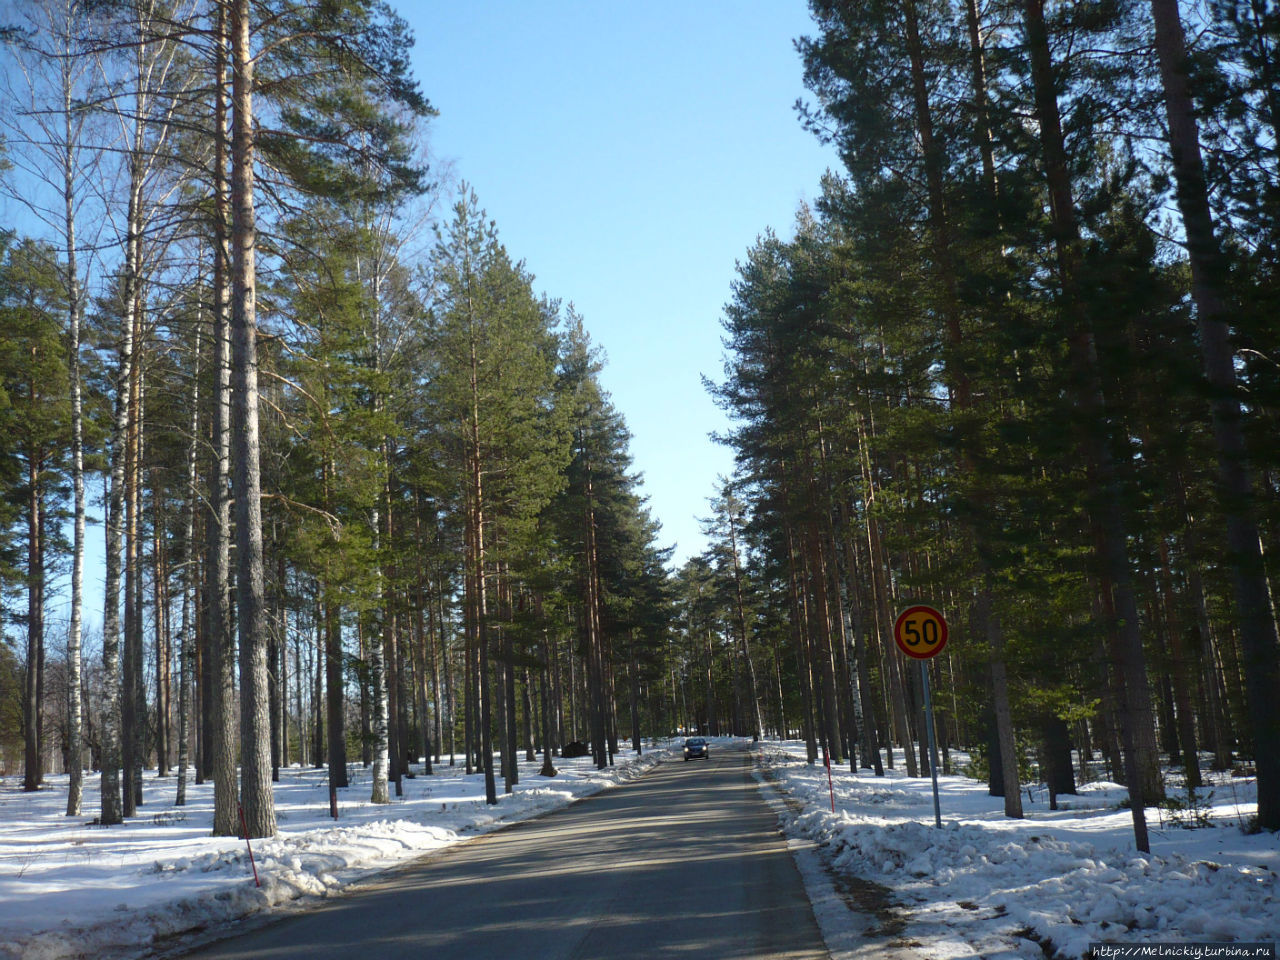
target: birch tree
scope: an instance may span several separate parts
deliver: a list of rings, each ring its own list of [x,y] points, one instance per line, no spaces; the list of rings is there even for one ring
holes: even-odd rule
[[[73,491],[73,530],[70,623],[68,630],[68,753],[71,760],[66,815],[80,815],[83,786],[82,645],[84,559],[86,528],[85,435],[81,347],[84,298],[78,227],[79,212],[91,195],[85,183],[93,176],[101,154],[84,148],[85,127],[92,113],[79,104],[87,95],[87,75],[92,65],[81,30],[85,14],[79,0],[54,0],[28,6],[25,11],[31,32],[21,53],[15,52],[21,70],[8,74],[10,101],[19,105],[11,141],[24,144],[25,173],[44,180],[62,203],[44,207],[28,191],[15,191],[60,239],[67,313],[71,416],[71,468]],[[15,85],[20,76],[22,90]]]

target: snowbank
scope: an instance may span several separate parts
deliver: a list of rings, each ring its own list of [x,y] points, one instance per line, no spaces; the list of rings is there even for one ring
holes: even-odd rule
[[[1126,791],[1114,783],[1095,783],[1081,788],[1080,796],[1060,796],[1061,811],[1049,811],[1045,792],[1032,790],[1022,822],[1003,818],[1003,800],[988,797],[985,784],[955,776],[939,778],[943,829],[934,827],[931,781],[891,771],[883,778],[833,769],[835,813],[825,768],[804,763],[802,745],[765,745],[760,752],[764,775],[794,800],[782,815],[787,831],[817,843],[837,874],[867,879],[888,888],[905,923],[899,939],[924,957],[1085,957],[1089,942],[1275,941],[1280,935],[1280,906],[1275,879],[1280,863],[1280,837],[1272,833],[1246,837],[1241,828],[1257,807],[1253,783],[1220,779],[1205,813],[1212,826],[1188,830],[1148,809],[1152,855],[1135,852],[1130,812],[1120,806]]]
[[[90,824],[101,804],[97,777],[86,779],[82,817],[65,817],[67,777],[52,777],[37,794],[23,793],[18,777],[0,781],[0,959],[47,960],[138,956],[170,937],[221,926],[294,901],[336,895],[353,882],[445,846],[558,807],[641,774],[672,751],[668,745],[656,745],[639,757],[624,750],[614,768],[596,772],[589,758],[555,761],[560,773],[554,778],[539,777],[540,762],[520,765],[520,783],[494,807],[485,805],[482,774],[464,775],[460,767],[436,766],[434,775],[404,780],[404,796],[387,805],[371,805],[369,772],[353,765],[350,787],[339,791],[339,820],[330,819],[327,771],[295,767],[283,771],[275,792],[279,834],[252,844],[261,887],[256,886],[245,840],[211,837],[212,785],[188,785],[188,804],[175,808],[176,777],[144,777],[144,804],[126,824],[105,829]]]

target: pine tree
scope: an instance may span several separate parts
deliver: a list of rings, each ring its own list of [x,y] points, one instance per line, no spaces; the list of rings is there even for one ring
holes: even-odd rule
[[[566,448],[564,433],[553,420],[555,345],[550,326],[554,316],[533,295],[523,265],[512,263],[472,192],[464,185],[453,218],[437,244],[433,266],[437,295],[433,310],[432,344],[438,359],[429,395],[433,420],[439,424],[464,508],[468,661],[475,680],[469,698],[489,803],[497,803],[492,744],[495,693],[491,666],[497,650],[494,623],[498,613],[498,581],[543,507],[555,493]]]
[[[34,791],[42,787],[44,770],[45,610],[47,571],[52,555],[49,543],[56,539],[56,481],[67,466],[62,459],[71,432],[68,363],[61,337],[66,308],[57,257],[52,250],[31,241],[14,242],[7,237],[0,262],[0,307],[7,359],[1,366],[7,374],[1,388],[9,401],[4,433],[9,439],[9,449],[21,467],[22,522],[25,527],[27,628],[25,676],[22,699],[23,730],[25,740],[23,790]]]
[[[1232,345],[1228,321],[1227,266],[1211,210],[1195,108],[1192,99],[1184,28],[1176,0],[1151,0],[1168,126],[1170,150],[1179,208],[1185,230],[1192,277],[1191,290],[1196,307],[1198,337],[1206,378],[1212,390],[1212,420],[1218,455],[1219,495],[1227,521],[1228,556],[1231,563],[1249,696],[1250,717],[1254,732],[1258,772],[1258,822],[1264,829],[1280,830],[1280,747],[1280,712],[1273,694],[1280,682],[1280,649],[1253,504],[1255,484],[1241,423],[1242,415],[1235,369],[1237,355]],[[1272,82],[1266,96],[1273,125],[1276,93]]]
[[[270,727],[267,684],[267,631],[262,560],[261,484],[258,421],[256,284],[256,212],[254,190],[254,158],[259,139],[254,101],[256,59],[252,40],[260,22],[284,33],[296,29],[294,45],[281,46],[275,88],[301,96],[306,90],[297,73],[288,74],[290,65],[324,60],[336,68],[337,86],[310,81],[311,107],[327,105],[341,109],[312,114],[287,104],[281,115],[287,129],[267,139],[279,163],[304,187],[316,192],[335,189],[333,175],[348,169],[328,159],[336,152],[357,153],[397,171],[396,189],[412,186],[421,175],[407,157],[398,121],[388,122],[390,112],[365,109],[374,103],[399,103],[422,115],[430,109],[409,78],[403,48],[405,25],[382,8],[359,2],[326,7],[291,7],[280,17],[256,15],[249,0],[227,0],[227,32],[230,39],[231,112],[231,266],[233,346],[232,389],[235,432],[233,483],[236,504],[242,721],[242,792],[248,829],[253,837],[275,834],[275,814],[269,779]],[[353,87],[363,95],[350,97]]]

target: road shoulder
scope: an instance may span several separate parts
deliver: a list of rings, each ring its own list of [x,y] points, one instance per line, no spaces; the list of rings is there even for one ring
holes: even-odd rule
[[[832,960],[924,960],[907,937],[908,919],[901,907],[891,901],[883,887],[869,880],[839,876],[823,856],[819,845],[789,829],[794,813],[799,812],[798,803],[778,787],[761,760],[760,751],[752,751],[753,774],[762,797],[778,817],[778,824],[803,880],[815,917]]]

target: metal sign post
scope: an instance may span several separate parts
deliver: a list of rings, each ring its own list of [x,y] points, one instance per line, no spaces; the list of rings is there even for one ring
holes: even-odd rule
[[[917,605],[904,610],[895,621],[894,634],[897,645],[904,654],[920,662],[924,701],[936,828],[941,828],[937,751],[934,729],[934,718],[927,665],[927,661],[939,653],[944,647],[948,638],[948,628],[945,620],[939,611],[929,606]]]
[[[938,763],[935,737],[933,712],[928,671],[928,664],[927,660],[920,660],[920,666],[923,689],[932,783],[933,801],[936,827],[941,828],[940,806],[938,780]]]

